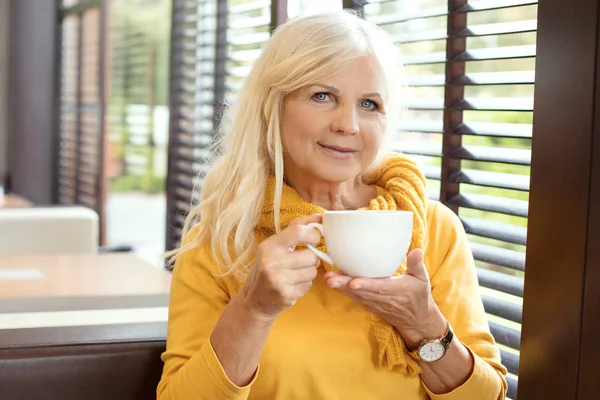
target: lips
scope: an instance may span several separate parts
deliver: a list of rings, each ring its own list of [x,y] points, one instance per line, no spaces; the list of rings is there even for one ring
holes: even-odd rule
[[[339,159],[345,159],[352,158],[357,152],[357,150],[351,148],[333,145],[327,145],[318,143],[319,147],[327,154],[332,157]]]
[[[357,151],[354,149],[346,147],[342,147],[333,145],[327,145],[319,143],[318,143],[321,147],[339,152],[346,153],[354,153]]]

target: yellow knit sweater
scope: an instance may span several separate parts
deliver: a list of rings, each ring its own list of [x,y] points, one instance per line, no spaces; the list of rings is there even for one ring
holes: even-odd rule
[[[404,210],[413,212],[413,235],[409,250],[423,247],[426,229],[426,207],[427,203],[426,182],[422,173],[413,161],[401,155],[390,155],[380,164],[380,168],[369,177],[366,183],[376,185],[378,195],[370,203],[367,209],[372,210]],[[403,373],[415,377],[420,371],[418,363],[409,357],[403,340],[395,328],[382,318],[372,315],[373,323],[373,331],[379,345],[378,358],[380,365],[393,369],[396,368]],[[285,229],[294,219],[313,214],[321,214],[326,210],[304,200],[290,187],[284,184],[281,198],[280,211],[280,219],[281,229]],[[275,179],[270,176],[266,188],[263,205],[263,211],[257,226],[267,237],[275,233],[274,216]],[[335,267],[326,263],[322,263],[326,270],[339,272]],[[397,269],[395,276],[403,273],[406,267],[405,262]],[[318,248],[326,252],[325,244],[322,240]]]
[[[431,279],[433,299],[452,326],[456,336],[471,352],[475,361],[472,374],[463,385],[448,393],[438,394],[431,392],[418,378],[381,366],[376,357],[379,346],[374,336],[371,315],[360,305],[338,291],[327,286],[321,268],[310,291],[295,304],[280,315],[270,332],[253,381],[248,386],[238,387],[228,379],[213,349],[209,339],[216,323],[231,299],[239,289],[239,284],[233,277],[215,278],[220,268],[206,244],[184,254],[176,263],[173,275],[169,313],[167,348],[163,355],[164,369],[157,391],[158,400],[398,400],[501,400],[506,394],[505,369],[500,363],[500,355],[489,330],[479,291],[475,266],[466,235],[459,219],[450,209],[435,201],[428,201],[426,214],[427,228],[424,246],[424,261]],[[187,236],[192,239],[197,233],[195,228]]]
[[[427,202],[424,177],[413,163],[400,155],[386,160],[367,182],[377,187],[377,197],[371,201],[368,209],[397,209],[413,211],[413,236],[410,249],[423,248],[425,255],[424,262],[431,278],[432,295],[437,305],[453,327],[456,335],[472,354],[475,361],[472,374],[463,385],[449,393],[435,395],[418,378],[419,367],[407,354],[403,340],[393,327],[336,290],[327,287],[323,279],[324,271],[320,270],[311,290],[295,304],[278,317],[269,335],[254,379],[246,387],[238,387],[228,379],[209,340],[213,328],[226,306],[239,289],[239,282],[232,277],[216,278],[215,273],[221,272],[208,245],[204,244],[180,257],[175,265],[171,294],[167,348],[162,357],[165,363],[162,379],[157,390],[158,400],[248,400],[343,399],[347,400],[388,399],[419,400],[502,400],[506,392],[505,369],[500,363],[499,352],[489,331],[479,292],[474,263],[462,225],[453,212],[436,202]],[[283,229],[296,218],[325,211],[303,200],[293,189],[284,185],[280,210],[280,224]],[[257,225],[256,237],[259,242],[275,232],[273,202],[276,183],[271,179],[266,188],[263,212]],[[401,274],[406,268],[403,264],[396,273]],[[194,228],[187,236],[194,237],[196,233]],[[333,270],[334,266],[324,265],[325,270]],[[325,250],[322,242],[319,249]]]

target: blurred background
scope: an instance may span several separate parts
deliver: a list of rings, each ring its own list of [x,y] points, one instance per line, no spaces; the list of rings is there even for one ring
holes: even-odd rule
[[[164,336],[171,275],[160,254],[176,247],[185,215],[198,200],[214,130],[225,104],[235,102],[235,95],[272,32],[288,19],[327,10],[352,9],[390,33],[404,56],[406,86],[401,88],[409,105],[393,147],[420,162],[428,179],[428,195],[454,210],[465,227],[476,263],[483,303],[508,373],[509,398],[516,399],[517,387],[532,399],[595,398],[600,355],[596,332],[600,329],[600,251],[600,187],[598,111],[598,32],[600,1],[586,0],[574,7],[560,1],[512,0],[0,0],[0,346],[4,327],[18,328],[13,341],[24,344],[24,359],[31,357],[20,328],[58,326],[59,313],[63,323],[56,337],[62,338],[64,326],[107,323],[126,337],[148,322],[158,331],[140,333],[140,339]],[[131,364],[118,363],[127,373],[114,373],[115,362],[109,362],[105,373],[123,377],[123,386],[153,381],[142,375],[130,380]],[[99,373],[96,388],[106,388],[104,375]],[[84,330],[80,337],[95,341],[97,337]],[[54,254],[32,258],[32,254],[53,250]],[[165,342],[157,343],[153,351],[160,352]],[[31,343],[38,344],[39,336],[32,334]],[[537,95],[534,125],[534,87]]]
[[[167,195],[169,149],[180,154],[186,142],[191,164],[201,161],[202,139],[211,129],[221,101],[231,101],[273,27],[272,11],[290,18],[344,6],[341,0],[291,0],[283,2],[229,0],[225,1],[119,0],[93,1],[64,0],[58,6],[52,1],[12,1],[14,21],[8,24],[10,0],[2,0],[1,44],[5,56],[12,44],[16,59],[2,56],[1,93],[0,179],[5,189],[20,192],[33,203],[85,204],[100,213],[103,246],[130,246],[154,258],[175,241],[167,238],[169,229],[178,227],[179,220],[167,229]],[[491,184],[461,183],[461,194],[492,196],[496,203],[508,200],[521,211],[527,204],[535,57],[536,1],[471,2],[467,22],[461,35],[467,61],[463,75],[461,120],[477,134],[462,136],[462,145],[470,146],[471,153],[462,157],[462,169],[510,174],[491,176]],[[360,7],[367,18],[393,34],[405,57],[409,87],[410,111],[396,148],[416,157],[427,167],[431,196],[439,199],[446,88],[447,2],[442,0],[396,1],[374,1]],[[496,213],[467,206],[459,211],[466,218],[485,218],[525,229],[526,219],[522,212]],[[30,121],[32,103],[44,101],[46,120]],[[182,183],[176,167],[169,178],[175,192],[180,184],[191,186],[195,176]],[[477,241],[523,252],[519,243],[500,243],[476,237]],[[15,113],[8,108],[10,82],[15,99]],[[188,192],[172,203],[184,207]],[[42,187],[32,179],[23,182],[28,175],[44,182]],[[22,93],[35,82],[35,93]],[[23,24],[39,23],[35,32]],[[38,46],[41,55],[28,54]],[[170,110],[175,113],[170,127]],[[13,114],[12,128],[7,128]]]
[[[98,243],[101,251],[131,251],[162,269],[161,253],[176,246],[185,213],[197,199],[194,187],[201,189],[211,137],[224,103],[235,102],[235,95],[274,28],[289,19],[326,10],[352,8],[391,34],[404,55],[407,89],[409,109],[394,147],[420,161],[429,180],[429,197],[443,201],[459,215],[469,235],[493,332],[499,339],[504,363],[510,367],[511,393],[516,393],[527,228],[537,24],[537,2],[528,0],[496,0],[453,2],[442,0],[372,0],[368,2],[333,0],[0,0],[0,184],[6,194],[5,206],[80,205],[94,211],[99,216]]]

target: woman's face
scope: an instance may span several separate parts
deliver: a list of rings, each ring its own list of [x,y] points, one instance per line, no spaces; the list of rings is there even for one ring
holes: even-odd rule
[[[353,180],[367,169],[374,161],[382,144],[386,122],[386,89],[383,76],[374,62],[367,58],[362,58],[342,69],[334,75],[320,82],[300,89],[288,95],[284,101],[281,128],[286,176],[302,176],[330,183],[338,183]]]

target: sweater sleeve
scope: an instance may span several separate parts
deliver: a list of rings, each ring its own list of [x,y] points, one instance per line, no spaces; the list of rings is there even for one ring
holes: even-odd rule
[[[227,287],[215,279],[209,268],[215,265],[207,247],[201,247],[186,253],[177,260],[174,268],[171,287],[166,351],[161,355],[164,363],[163,373],[157,389],[157,400],[195,399],[246,400],[249,394],[250,388],[258,374],[258,370],[251,383],[244,387],[238,387],[228,379],[214,351],[209,338],[216,323],[230,299]]]
[[[452,327],[457,337],[473,355],[474,367],[471,375],[464,384],[449,393],[435,394],[425,386],[425,388],[432,400],[500,400],[505,398],[507,388],[505,367],[501,365],[500,354],[489,328],[481,297],[474,261],[463,226],[456,214],[438,202],[429,223],[428,247],[434,255],[429,259],[432,291],[434,300]]]

